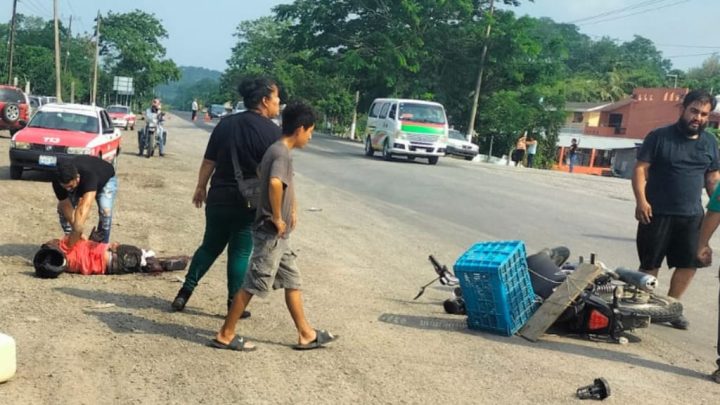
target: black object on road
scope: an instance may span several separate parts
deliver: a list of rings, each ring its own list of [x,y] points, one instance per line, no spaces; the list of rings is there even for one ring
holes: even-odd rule
[[[439,280],[442,285],[454,286],[459,284],[459,280],[448,270],[447,266],[441,264],[435,259],[433,255],[430,255],[428,258],[432,264],[436,273],[438,277],[435,278],[426,284],[420,287],[420,290],[413,300],[416,300],[423,295],[426,288],[435,282]]]
[[[611,393],[609,385],[607,381],[603,378],[597,378],[592,385],[585,386],[577,389],[577,395],[579,399],[592,399],[603,400],[608,397]]]

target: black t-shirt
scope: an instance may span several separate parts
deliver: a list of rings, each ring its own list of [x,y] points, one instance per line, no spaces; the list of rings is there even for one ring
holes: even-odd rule
[[[211,179],[211,185],[207,199],[207,205],[216,205],[235,204],[242,201],[238,189],[235,177],[230,148],[232,144],[232,137],[236,137],[238,148],[238,157],[244,178],[257,177],[256,170],[266,150],[281,137],[281,129],[270,120],[252,111],[246,111],[241,113],[229,115],[220,120],[211,135],[203,158],[215,162],[215,170]]]
[[[714,137],[706,132],[700,133],[697,139],[688,138],[676,124],[652,130],[645,139],[637,155],[638,160],[650,163],[646,188],[646,197],[652,208],[654,214],[691,216],[703,213],[701,194],[704,187],[706,173],[719,170],[718,146]]]
[[[73,158],[71,161],[77,169],[80,176],[79,184],[73,192],[76,196],[81,196],[87,192],[93,191],[98,192],[103,188],[109,179],[115,176],[115,170],[112,164],[97,157],[85,155],[81,155]],[[62,187],[57,179],[54,179],[52,185],[56,196],[60,201],[68,198],[69,192]]]

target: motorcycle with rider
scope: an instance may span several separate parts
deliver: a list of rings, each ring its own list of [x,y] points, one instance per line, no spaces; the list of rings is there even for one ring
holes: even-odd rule
[[[142,156],[144,151],[147,159],[154,155],[157,148],[160,156],[164,156],[164,152],[167,136],[167,132],[164,127],[165,113],[162,111],[159,99],[154,99],[151,106],[144,113],[146,125],[138,131],[138,144],[139,150],[138,155]]]

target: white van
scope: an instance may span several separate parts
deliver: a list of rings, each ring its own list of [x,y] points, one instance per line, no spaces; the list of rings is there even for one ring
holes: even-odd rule
[[[365,156],[372,156],[375,151],[380,151],[385,159],[389,160],[396,155],[406,156],[410,160],[419,157],[427,158],[431,165],[436,164],[441,156],[445,156],[448,138],[448,124],[444,108],[440,103],[409,99],[396,99],[385,98],[374,100],[370,108],[365,136]]]

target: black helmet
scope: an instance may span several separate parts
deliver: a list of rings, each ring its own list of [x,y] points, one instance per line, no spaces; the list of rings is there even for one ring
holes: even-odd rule
[[[57,278],[60,274],[66,270],[67,266],[65,255],[62,251],[54,247],[46,245],[43,245],[33,258],[33,265],[37,276],[41,278]]]

